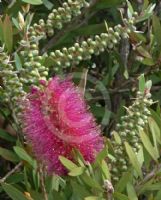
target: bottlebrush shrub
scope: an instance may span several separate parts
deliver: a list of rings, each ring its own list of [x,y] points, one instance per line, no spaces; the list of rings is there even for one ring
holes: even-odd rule
[[[136,89],[136,78],[143,69],[148,77],[149,70],[152,74],[151,78],[154,79],[153,70],[144,69],[145,65],[155,68],[160,65],[160,34],[161,26],[158,18],[153,16],[152,28],[150,21],[155,6],[145,1],[143,6],[138,8],[139,12],[135,12],[131,3],[126,0],[127,6],[121,3],[125,0],[115,1],[101,1],[69,0],[56,7],[58,1],[54,2],[55,8],[45,16],[47,12],[33,17],[32,13],[35,7],[30,6],[44,3],[49,8],[53,4],[49,1],[33,0],[12,1],[5,14],[0,17],[0,112],[5,120],[3,127],[0,131],[0,136],[5,142],[0,143],[0,154],[3,158],[0,183],[0,199],[7,199],[4,190],[12,200],[53,200],[113,200],[161,199],[161,166],[160,162],[161,128],[160,106],[156,110],[150,94],[151,81],[146,82],[143,75],[139,78],[139,89]],[[130,83],[131,90],[127,93],[130,106],[125,107],[126,113],[122,115],[116,126],[111,123],[110,131],[105,128],[104,133],[108,132],[109,138],[100,136],[101,131],[88,108],[78,87],[74,86],[70,79],[61,80],[58,76],[77,71],[78,64],[80,72],[83,66],[92,65],[90,73],[102,81],[111,94],[111,100],[115,107],[120,96],[113,97],[113,93],[122,93],[120,86]],[[89,19],[93,16],[92,23],[97,23],[103,16],[108,17],[105,7],[110,5],[113,14],[109,16],[111,25],[104,24],[91,26]],[[95,114],[102,117],[102,107],[107,108],[100,99],[95,98]],[[71,27],[78,27],[76,43],[72,44],[73,36],[67,37],[66,33],[72,35]],[[121,18],[115,16],[113,5],[121,6]],[[87,38],[86,31],[79,29],[82,23],[89,24],[89,33]],[[115,115],[115,111],[106,116],[106,121],[112,120]],[[138,91],[135,99],[130,99],[131,91]],[[100,54],[106,50],[106,54],[102,55],[103,59],[97,60],[96,56]],[[101,12],[101,18],[97,19],[93,14]],[[6,128],[11,134],[4,131],[8,121],[12,125]],[[0,1],[0,13],[1,11],[1,3],[4,7],[8,1]],[[97,92],[97,81],[91,91]],[[94,59],[98,65],[95,69]],[[146,29],[149,35],[146,39]],[[109,71],[105,68],[110,65]],[[111,19],[116,19],[114,24]],[[103,27],[102,31],[97,27]],[[65,37],[65,43],[61,44]],[[157,14],[158,7],[155,11]],[[131,50],[132,54],[128,55]],[[55,44],[59,40],[59,44]]]
[[[35,153],[37,158],[46,165],[49,172],[51,173],[55,172],[55,174],[61,175],[65,174],[65,169],[61,164],[59,160],[60,155],[65,157],[69,159],[73,159],[73,150],[76,149],[80,151],[86,161],[93,162],[96,156],[103,148],[103,137],[101,137],[101,132],[100,127],[97,126],[94,118],[91,113],[87,110],[87,106],[85,102],[79,89],[75,87],[71,80],[67,77],[65,80],[61,80],[60,77],[54,77],[53,79],[46,83],[42,89],[32,88],[32,91],[27,96],[23,104],[22,119],[21,123],[24,126],[23,131],[26,135],[28,142],[32,144],[32,147]]]

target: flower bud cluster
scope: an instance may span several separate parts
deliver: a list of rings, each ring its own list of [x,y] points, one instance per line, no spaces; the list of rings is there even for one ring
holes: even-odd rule
[[[81,9],[84,7],[88,7],[89,5],[89,3],[87,1],[83,0],[68,0],[68,2],[64,2],[62,5],[62,7],[60,7],[57,9],[53,9],[51,13],[49,14],[46,22],[42,19],[39,20],[38,24],[36,23],[32,26],[29,28],[28,33],[29,37],[35,36],[37,37],[46,38],[47,35],[50,36],[54,35],[54,29],[62,29],[63,25],[64,24],[69,23],[72,19],[72,17],[77,16],[81,14]]]
[[[112,176],[114,181],[118,181],[120,176],[122,172],[126,171],[129,164],[127,154],[124,146],[124,142],[126,141],[130,144],[133,149],[133,151],[137,154],[141,146],[141,143],[139,135],[139,130],[144,129],[146,125],[148,122],[148,118],[150,114],[150,112],[148,108],[153,102],[151,98],[150,99],[151,95],[148,91],[148,93],[137,92],[137,97],[132,106],[128,107],[127,110],[127,115],[121,117],[121,122],[116,126],[116,130],[120,137],[121,141],[121,143],[119,143],[113,139],[112,138],[112,142],[114,149],[114,153],[115,159],[111,159],[111,166],[116,166],[113,168],[111,167],[111,173],[114,175]]]
[[[14,66],[10,63],[9,58],[5,52],[4,53],[1,47],[2,52],[1,50],[0,55],[0,64],[1,62],[0,71],[0,75],[2,79],[3,90],[2,90],[4,97],[4,101],[11,104],[11,102],[13,106],[15,109],[19,109],[17,107],[19,98],[22,98],[25,94],[24,90],[23,89],[23,85],[20,80],[17,73],[14,68]]]
[[[48,35],[51,36],[54,34],[54,30],[52,29],[62,29],[63,25],[64,24],[70,22],[73,16],[77,16],[81,14],[81,10],[84,6],[85,7],[89,6],[89,2],[88,4],[85,0],[78,0],[72,1],[74,0],[68,0],[68,3],[64,2],[62,6],[57,9],[53,9],[53,10],[49,15],[46,23],[46,27]]]
[[[35,84],[39,82],[39,80],[46,80],[46,78],[48,75],[48,68],[46,68],[43,64],[46,57],[46,55],[40,56],[39,53],[38,41],[34,38],[30,37],[28,41],[21,41],[21,44],[23,49],[20,53],[24,60],[24,64],[23,65],[24,67],[21,74],[21,81],[26,84]]]
[[[56,69],[61,66],[67,67],[71,65],[78,65],[82,60],[86,60],[91,59],[92,54],[97,55],[104,51],[108,48],[109,50],[114,48],[119,42],[122,36],[123,38],[128,37],[128,35],[133,29],[132,30],[133,25],[131,25],[127,20],[126,26],[121,26],[120,24],[116,26],[113,28],[111,27],[107,28],[107,32],[99,35],[97,35],[93,38],[89,38],[81,43],[75,43],[72,47],[68,48],[63,48],[62,51],[58,50],[51,52],[49,56],[53,60],[55,68]]]
[[[48,75],[48,68],[43,65],[43,63],[46,57],[46,55],[40,56],[39,53],[39,40],[43,38],[46,38],[47,33],[50,37],[54,32],[54,28],[60,29],[64,23],[70,22],[72,16],[76,16],[80,14],[81,14],[81,8],[85,6],[88,6],[88,3],[84,0],[78,0],[74,1],[72,0],[68,0],[68,3],[63,3],[63,7],[59,7],[57,10],[55,9],[50,13],[46,22],[42,19],[40,19],[38,24],[34,23],[28,30],[26,40],[21,40],[20,44],[22,49],[20,53],[24,60],[24,69],[21,74],[22,74],[21,81],[24,83],[32,84],[33,83],[38,83],[39,80],[45,80]]]

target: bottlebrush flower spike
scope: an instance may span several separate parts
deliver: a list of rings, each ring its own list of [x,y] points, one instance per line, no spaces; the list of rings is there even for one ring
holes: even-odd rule
[[[22,122],[24,125],[23,131],[24,131],[27,141],[31,144],[36,157],[40,161],[44,163],[47,167],[49,173],[55,172],[56,174],[61,175],[65,174],[66,171],[62,165],[59,160],[59,156],[61,155],[71,160],[72,160],[72,152],[73,148],[79,150],[83,156],[86,161],[93,162],[97,154],[103,147],[103,139],[100,134],[100,128],[96,124],[95,120],[92,114],[88,111],[87,106],[78,88],[73,85],[72,81],[68,78],[62,81],[59,77],[55,77],[46,84],[43,89],[33,88],[31,92],[28,95],[24,104],[24,108],[22,114]]]

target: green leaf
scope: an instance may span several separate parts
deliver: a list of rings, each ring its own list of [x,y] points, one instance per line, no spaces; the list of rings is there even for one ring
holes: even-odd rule
[[[144,157],[143,148],[142,145],[137,153],[137,155],[136,155],[140,164],[140,166],[142,166],[144,162]]]
[[[19,159],[15,153],[14,152],[4,148],[0,147],[0,156],[1,156],[5,159],[9,161],[15,162],[19,161]]]
[[[130,200],[126,195],[116,192],[115,191],[114,195],[113,195],[115,200]]]
[[[155,146],[157,146],[156,142],[159,142],[157,143],[161,144],[161,133],[160,129],[157,124],[154,120],[153,118],[149,117],[148,120],[150,129],[152,133],[153,139]]]
[[[0,41],[4,42],[2,41],[4,41],[3,30],[3,23],[0,17]]]
[[[12,21],[15,26],[18,30],[21,30],[19,24],[18,20],[16,18],[12,17]]]
[[[117,192],[121,192],[124,191],[125,187],[126,188],[127,183],[131,180],[132,176],[132,175],[131,171],[130,171],[123,173],[123,174],[119,181],[116,185],[115,189]]]
[[[155,9],[156,4],[150,4],[147,9],[142,12],[142,15],[141,15],[137,18],[136,23],[143,21],[149,18],[153,13],[154,7]]]
[[[121,139],[119,135],[116,131],[113,131],[112,133],[117,144],[121,144]]]
[[[73,192],[72,193],[74,194],[71,194],[70,195],[67,199],[67,197],[63,199],[79,200],[82,200],[86,197],[90,195],[90,194],[87,188],[83,185],[78,184],[78,182],[72,180],[70,181],[72,188]],[[71,196],[71,195],[72,195],[72,199]]]
[[[136,48],[136,49],[142,57],[149,58],[151,59],[152,57],[150,54],[144,47],[140,46]]]
[[[144,65],[151,66],[155,65],[155,60],[154,62],[153,58],[145,58],[140,62],[144,64]]]
[[[143,74],[139,76],[139,91],[143,93],[145,88],[145,79],[144,74]]]
[[[104,198],[95,196],[90,196],[88,197],[87,197],[83,200],[106,200]]]
[[[42,0],[20,0],[23,2],[28,3],[32,5],[41,5],[43,3]]]
[[[19,172],[17,173],[15,173],[7,178],[6,181],[6,182],[10,184],[13,183],[11,184],[15,183],[13,184],[17,183],[21,182],[21,184],[24,180],[24,174]]]
[[[128,14],[128,18],[131,18],[134,12],[133,8],[131,4],[128,0],[126,0],[127,2],[128,7],[127,14]]]
[[[59,156],[59,158],[62,164],[69,170],[74,170],[72,169],[79,167],[77,165],[68,159],[62,156]]]
[[[44,5],[50,10],[53,8],[53,3],[49,2],[51,1],[46,0],[42,0]]]
[[[3,183],[2,186],[4,190],[12,200],[28,200],[23,193],[13,186],[5,183]]]
[[[94,7],[94,9],[101,10],[99,9],[104,9],[114,7],[119,5],[124,1],[122,0],[99,0],[99,1]]]
[[[101,192],[103,190],[101,186],[100,186],[98,182],[95,182],[97,181],[93,179],[89,176],[85,174],[84,173],[81,177],[86,184],[92,188],[99,189]]]
[[[127,185],[127,193],[130,200],[138,200],[136,192],[133,185],[129,182]]]
[[[104,179],[106,179],[110,180],[111,178],[109,169],[107,163],[106,164],[105,160],[102,160],[101,164],[101,168],[104,176]]]
[[[152,134],[154,147],[156,152],[157,152],[158,156],[159,154],[158,144],[161,144],[161,135],[160,130],[155,121],[151,118],[148,119],[149,122],[149,126]]]
[[[20,58],[16,52],[14,55],[16,67],[16,68],[19,72],[22,68],[22,64]]]
[[[26,161],[34,167],[35,166],[35,162],[28,154],[24,149],[18,146],[16,146],[15,145],[14,150],[16,153],[21,159]]]
[[[152,81],[150,80],[146,82],[145,87],[146,89],[150,90],[152,86]]]
[[[54,190],[50,192],[48,196],[48,200],[63,200],[65,199],[61,196],[60,192],[58,192]],[[38,198],[35,198],[35,200],[37,199],[40,200]],[[44,200],[44,199],[45,198],[41,199]]]
[[[125,141],[125,145],[126,151],[131,163],[138,174],[141,178],[143,177],[140,164],[135,153],[130,145],[126,142]]]
[[[80,176],[82,173],[83,175],[83,173],[85,169],[84,167],[75,167],[77,168],[73,168],[68,174],[70,176]]]
[[[10,53],[12,51],[13,43],[13,35],[12,24],[8,15],[7,14],[4,20],[3,27],[3,31],[4,41],[7,49]]]
[[[30,190],[29,191],[29,192],[31,196],[33,199],[34,200],[44,200],[43,194],[36,191]],[[60,198],[60,200],[61,200],[61,199]]]
[[[103,150],[99,152],[96,158],[96,162],[99,163],[104,159],[106,158],[108,154],[107,147],[105,146]]]
[[[158,50],[160,53],[161,49],[161,41],[160,37],[161,33],[161,26],[159,18],[157,16],[153,15],[152,21],[154,33],[154,37],[156,41],[157,48],[157,52]]]
[[[149,138],[143,130],[140,130],[140,135],[139,133],[142,142],[145,148],[154,160],[157,162],[157,160],[159,157],[158,153],[153,146]]]
[[[161,129],[161,122],[160,113],[161,113],[159,110],[159,114],[152,109],[150,109],[150,111],[152,115],[153,118],[157,124],[157,126],[159,126],[160,131]]]
[[[156,198],[155,196],[155,200],[160,200],[161,198],[161,188],[157,193]]]
[[[11,142],[15,142],[16,140],[16,138],[8,133],[2,129],[0,129],[0,138],[4,139]]]

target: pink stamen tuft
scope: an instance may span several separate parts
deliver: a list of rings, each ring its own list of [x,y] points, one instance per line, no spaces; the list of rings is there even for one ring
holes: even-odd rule
[[[95,120],[92,114],[88,111],[87,106],[78,88],[74,86],[74,85],[70,79],[61,80],[59,77],[56,77],[51,80],[44,86],[43,90],[35,90],[28,95],[27,99],[24,103],[24,110],[22,114],[22,119],[24,126],[24,132],[26,136],[27,140],[32,146],[34,152],[37,159],[42,162],[47,166],[49,174],[50,172],[54,172],[59,175],[63,175],[67,172],[61,163],[60,164],[59,157],[61,155],[72,160],[72,149],[78,149],[81,153],[86,161],[93,162],[96,156],[100,151],[103,147],[103,139],[100,134],[101,134],[100,128],[96,124]]]

